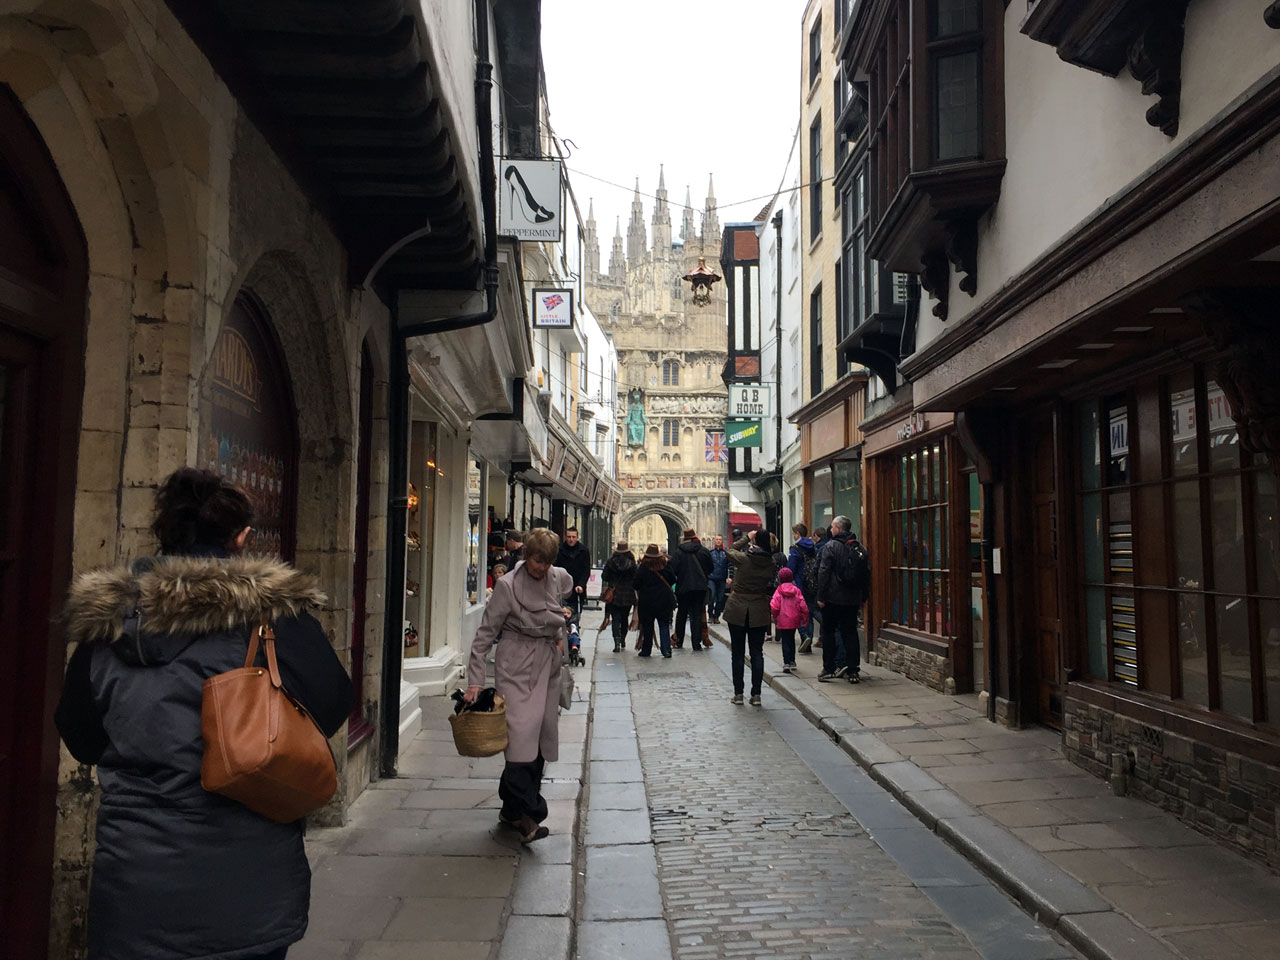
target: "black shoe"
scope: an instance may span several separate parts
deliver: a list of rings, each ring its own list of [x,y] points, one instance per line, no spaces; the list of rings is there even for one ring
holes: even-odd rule
[[[512,828],[519,829],[519,818],[509,818],[500,811],[498,815],[498,820],[501,825]]]
[[[670,653],[665,653],[662,655],[664,659],[670,659],[672,658],[672,654]]]
[[[827,672],[821,672],[817,678],[819,682],[830,682],[837,679],[836,674],[832,672]]]
[[[850,684],[855,684],[860,683],[860,674],[855,672],[847,674],[847,678]]]
[[[527,815],[523,815],[519,820],[515,828],[521,832],[521,843],[527,845],[537,840],[545,838],[549,835],[549,829],[545,826],[537,823]]]
[[[847,676],[848,672],[847,666],[839,666],[834,672],[834,678],[842,678]]]

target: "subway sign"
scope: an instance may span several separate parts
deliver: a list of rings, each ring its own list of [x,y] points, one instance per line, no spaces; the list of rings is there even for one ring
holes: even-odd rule
[[[757,419],[771,416],[770,387],[756,384],[746,385],[733,384],[729,386],[728,417],[739,419]]]
[[[726,421],[725,428],[728,448],[762,448],[762,423],[758,421]]]

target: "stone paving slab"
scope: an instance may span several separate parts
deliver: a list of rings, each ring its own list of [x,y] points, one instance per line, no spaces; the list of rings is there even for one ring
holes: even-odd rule
[[[561,714],[561,760],[549,765],[543,791],[548,801],[551,836],[525,848],[513,831],[497,823],[497,781],[505,758],[458,758],[446,722],[452,706],[446,698],[423,700],[424,729],[401,749],[398,778],[374,783],[351,805],[347,826],[310,830],[306,843],[313,865],[311,923],[306,937],[290,950],[290,960],[486,960],[569,960],[573,936],[575,834],[581,801],[591,690],[590,671],[578,668],[574,710]]]
[[[1152,805],[1112,795],[1108,784],[1065,760],[1057,733],[1046,729],[1006,730],[987,722],[975,696],[945,696],[928,691],[898,675],[865,664],[860,685],[817,684],[812,677],[782,675],[774,644],[766,644],[766,678],[815,726],[826,729],[834,706],[870,731],[836,736],[843,749],[872,771],[897,761],[869,745],[871,737],[934,780],[937,789],[900,792],[903,804],[980,868],[1092,958],[1218,960],[1226,955],[1280,956],[1280,877],[1202,835]],[[860,747],[845,744],[861,736]]]

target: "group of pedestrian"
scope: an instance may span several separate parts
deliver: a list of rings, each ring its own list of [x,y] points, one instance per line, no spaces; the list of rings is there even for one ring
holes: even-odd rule
[[[682,648],[687,637],[691,650],[698,651],[711,644],[706,625],[708,610],[707,596],[716,567],[712,554],[702,543],[693,529],[686,529],[673,557],[657,544],[648,544],[638,562],[627,540],[619,540],[601,573],[606,620],[611,625],[615,652],[623,651],[628,630],[637,626],[640,631],[640,656],[650,656],[656,640],[662,657],[669,658],[673,648]]]

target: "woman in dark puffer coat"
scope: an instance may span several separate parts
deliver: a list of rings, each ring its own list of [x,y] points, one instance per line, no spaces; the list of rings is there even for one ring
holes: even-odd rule
[[[602,570],[602,581],[606,589],[613,588],[612,601],[606,605],[606,612],[611,619],[614,652],[620,652],[624,647],[631,611],[636,602],[635,579],[638,567],[635,558],[626,540],[618,540],[614,551]]]
[[[88,920],[89,960],[278,960],[307,930],[311,872],[303,849],[303,822],[278,824],[223,796],[204,791],[200,782],[202,684],[207,677],[243,666],[250,629],[264,617],[273,623],[284,688],[307,708],[327,737],[340,729],[352,707],[352,684],[319,623],[305,610],[326,602],[312,579],[275,559],[239,557],[251,532],[252,506],[244,493],[213,472],[185,468],[170,476],[159,489],[154,530],[160,540],[161,555],[126,568],[92,571],[79,577],[71,589],[65,616],[70,641],[76,642],[55,722],[75,759],[96,764],[101,790]]]

